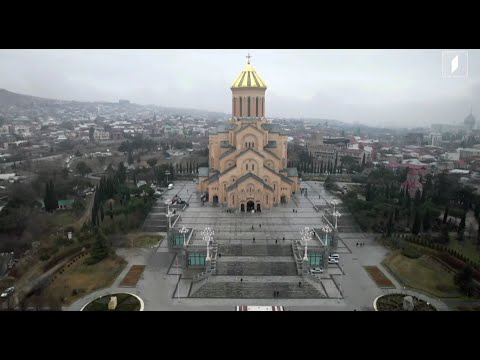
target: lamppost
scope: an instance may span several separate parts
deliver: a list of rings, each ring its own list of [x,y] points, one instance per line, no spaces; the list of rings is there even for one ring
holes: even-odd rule
[[[344,273],[344,266],[343,257],[342,259],[341,272],[342,272],[339,285],[339,292],[337,300],[337,303],[341,302],[340,301],[340,295],[342,295],[343,296],[341,292],[342,290],[342,285]]]
[[[205,242],[206,240],[207,246],[207,250],[206,261],[210,261],[209,249],[209,245],[210,241],[212,241],[214,233],[214,231],[209,227],[207,227],[201,232],[202,238]]]
[[[167,178],[167,187],[168,185],[168,177],[170,174],[171,173],[167,170],[165,173],[165,174]]]
[[[326,236],[325,241],[325,246],[329,245],[328,244],[328,234],[333,231],[331,227],[328,225],[324,226],[321,230],[325,233]]]
[[[181,229],[178,231],[183,234],[184,240],[183,246],[184,244],[185,246],[186,238],[186,233],[188,233],[188,227],[187,229],[185,225],[183,225]]]
[[[337,211],[335,210],[335,206],[339,204],[338,200],[334,199],[331,203],[333,206],[333,212]]]
[[[167,205],[167,213],[165,215],[169,220],[169,230],[171,227],[171,219],[174,215],[173,211],[169,209],[169,205]]]
[[[300,231],[301,237],[302,240],[305,241],[305,249],[303,261],[308,261],[307,250],[308,245],[308,241],[312,239],[311,238],[313,235],[313,230],[309,230],[311,229],[309,227],[305,227],[305,229]]]
[[[338,217],[341,217],[341,213],[337,210],[332,214],[335,218],[335,229],[337,229],[337,225]]]

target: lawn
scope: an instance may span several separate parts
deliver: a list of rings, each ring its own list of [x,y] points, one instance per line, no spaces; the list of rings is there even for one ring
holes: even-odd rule
[[[378,287],[383,288],[395,288],[394,284],[393,284],[377,266],[364,266],[365,269],[374,282],[376,283]]]
[[[150,248],[154,246],[158,246],[161,241],[163,237],[159,235],[140,235],[133,238],[133,246],[136,247],[145,247]]]
[[[44,290],[48,294],[64,300],[63,303],[67,305],[84,296],[96,290],[110,286],[126,265],[126,261],[120,257],[116,256],[105,259],[94,265],[86,265],[84,260],[81,260],[67,268],[63,274],[59,274],[56,280]]]
[[[383,264],[396,278],[406,286],[415,289],[425,292],[437,297],[460,297],[461,295],[458,291],[454,283],[454,274],[447,272],[444,268],[428,255],[422,255],[420,258],[414,259],[403,256],[400,252],[396,252],[385,260]]]
[[[475,240],[470,241],[466,240],[463,242],[459,242],[456,238],[456,233],[450,233],[450,241],[448,247],[462,254],[469,259],[478,263],[480,263],[480,252],[476,245]]]
[[[72,210],[57,210],[52,216],[54,223],[58,226],[65,226],[73,224],[76,220],[77,218]]]

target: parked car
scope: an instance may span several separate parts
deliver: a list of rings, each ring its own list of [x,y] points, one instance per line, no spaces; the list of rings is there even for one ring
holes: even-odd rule
[[[169,184],[168,186],[168,190],[174,189],[173,188],[173,184]]]
[[[10,287],[6,289],[5,290],[0,296],[1,298],[5,298],[9,296],[14,293],[15,289],[14,287]]]
[[[316,268],[313,268],[309,271],[313,274],[316,274],[323,273],[323,269],[318,267],[314,267]]]
[[[329,258],[328,263],[331,264],[338,264],[339,262],[339,260],[334,258]]]
[[[331,253],[329,256],[329,258],[332,258],[339,259],[339,255],[336,253]]]

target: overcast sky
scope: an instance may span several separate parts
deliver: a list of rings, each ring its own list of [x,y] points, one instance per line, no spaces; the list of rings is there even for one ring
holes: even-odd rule
[[[460,123],[468,114],[472,103],[474,115],[480,114],[480,50],[468,50],[469,75],[463,78],[442,78],[442,50],[271,50],[229,50],[0,50],[0,87],[14,92],[49,98],[84,101],[117,101],[124,98],[136,103],[191,108],[227,112],[231,111],[231,84],[246,65],[246,55],[250,51],[252,64],[268,85],[266,111],[268,117],[327,118],[379,126],[419,126],[434,123]]]

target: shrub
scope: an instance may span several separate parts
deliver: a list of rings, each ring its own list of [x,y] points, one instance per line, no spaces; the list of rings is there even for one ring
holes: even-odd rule
[[[38,258],[42,261],[48,261],[46,260],[50,259],[50,255],[46,254],[43,254]]]
[[[402,251],[402,255],[406,256],[406,257],[414,259],[419,258],[422,254],[418,249],[413,246],[406,246]]]
[[[454,269],[457,270],[462,270],[466,265],[464,262],[458,259],[457,258],[446,253],[444,253],[440,255],[439,258]]]

